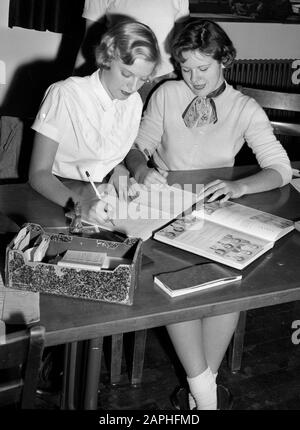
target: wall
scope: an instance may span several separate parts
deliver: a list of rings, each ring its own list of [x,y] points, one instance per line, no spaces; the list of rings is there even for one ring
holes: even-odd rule
[[[8,16],[9,0],[1,0],[0,5],[0,59],[1,63],[0,84],[0,107],[13,80],[20,68],[38,60],[47,62],[55,59],[61,40],[61,35],[49,32],[41,32],[14,27],[15,28],[8,28]]]
[[[0,105],[2,113],[20,115],[31,115],[44,88],[49,80],[56,81],[57,71],[53,69],[53,64],[62,40],[61,34],[28,30],[16,27],[8,29],[8,14],[9,0],[0,0]],[[238,52],[238,58],[244,59],[267,58],[300,58],[300,25],[283,24],[220,22],[220,24],[233,40]],[[32,101],[32,97],[37,97],[36,101]]]
[[[225,30],[234,43],[237,50],[237,58],[242,59],[263,59],[267,58],[276,59],[300,59],[300,24],[254,23],[219,22],[220,26]]]
[[[73,65],[74,57],[77,52],[83,28],[76,28],[76,34],[70,33],[64,35],[47,31],[38,31],[16,27],[9,28],[8,24],[9,0],[0,0],[0,115],[7,115],[27,117],[34,117],[45,90],[51,83],[65,78],[71,74]]]

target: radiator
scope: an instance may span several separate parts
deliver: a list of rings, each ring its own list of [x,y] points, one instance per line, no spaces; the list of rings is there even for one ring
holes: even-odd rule
[[[252,60],[235,60],[233,64],[230,68],[224,70],[224,75],[227,82],[234,86],[241,85],[256,88],[285,92],[300,93],[300,84],[296,85],[292,83],[292,75],[295,70],[291,67],[294,60],[284,59],[271,59],[261,60],[256,59]],[[300,160],[300,141],[299,137],[278,136],[278,138],[286,149],[291,160]],[[300,113],[291,112],[266,109],[268,116],[271,120],[298,122],[300,123]],[[240,159],[240,164],[247,164],[249,153],[248,156],[243,155]]]
[[[230,68],[224,70],[224,74],[226,79],[230,84],[235,85],[237,84],[252,87],[287,92],[300,93],[300,85],[294,85],[292,82],[292,75],[295,70],[291,67],[294,60],[286,60],[268,59],[266,60],[235,60],[233,64]]]

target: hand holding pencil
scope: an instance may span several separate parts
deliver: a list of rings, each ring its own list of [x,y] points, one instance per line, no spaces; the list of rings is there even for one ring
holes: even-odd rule
[[[160,184],[164,185],[168,183],[167,182],[168,171],[159,167],[154,163],[149,151],[146,148],[143,152],[147,160],[147,167],[143,163],[136,169],[135,176],[138,182],[145,185],[145,186],[150,187],[154,184]]]
[[[114,227],[115,225],[112,219],[109,215],[109,214],[113,212],[112,209],[108,203],[104,201],[104,195],[102,194],[100,194],[91,178],[90,173],[87,171],[85,171],[87,178],[92,186],[93,189],[100,202],[101,202],[104,204],[103,209],[106,214],[106,218],[103,218],[104,220],[110,222]]]

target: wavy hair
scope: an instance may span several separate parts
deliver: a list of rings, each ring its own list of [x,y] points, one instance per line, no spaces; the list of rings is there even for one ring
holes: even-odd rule
[[[197,50],[204,54],[209,55],[217,61],[227,67],[231,65],[236,55],[236,51],[231,40],[225,32],[219,25],[212,21],[206,20],[191,20],[176,34],[171,47],[172,57],[179,63],[184,63],[185,60],[182,54],[186,51],[192,51]]]
[[[146,25],[136,21],[127,19],[129,20],[123,20],[109,29],[104,35],[99,44],[95,49],[95,58],[97,66],[104,69],[109,69],[112,60],[118,58],[127,65],[132,65],[137,58],[142,58],[147,61],[154,63],[154,71],[160,63],[161,59],[158,43],[155,35],[151,29]]]

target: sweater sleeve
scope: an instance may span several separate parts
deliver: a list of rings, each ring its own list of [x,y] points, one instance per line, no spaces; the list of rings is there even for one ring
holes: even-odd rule
[[[282,178],[282,186],[290,182],[292,175],[292,170],[289,158],[285,150],[274,134],[272,126],[265,112],[254,99],[249,99],[247,103],[251,111],[250,116],[247,108],[247,125],[245,129],[244,137],[248,145],[252,150],[256,157],[259,164],[262,169],[266,169],[271,168],[279,172]]]
[[[153,94],[150,99],[146,110],[144,113],[139,130],[133,149],[139,149],[144,154],[146,149],[151,156],[154,153],[161,143],[161,139],[163,134],[164,124],[164,95],[163,84]]]

